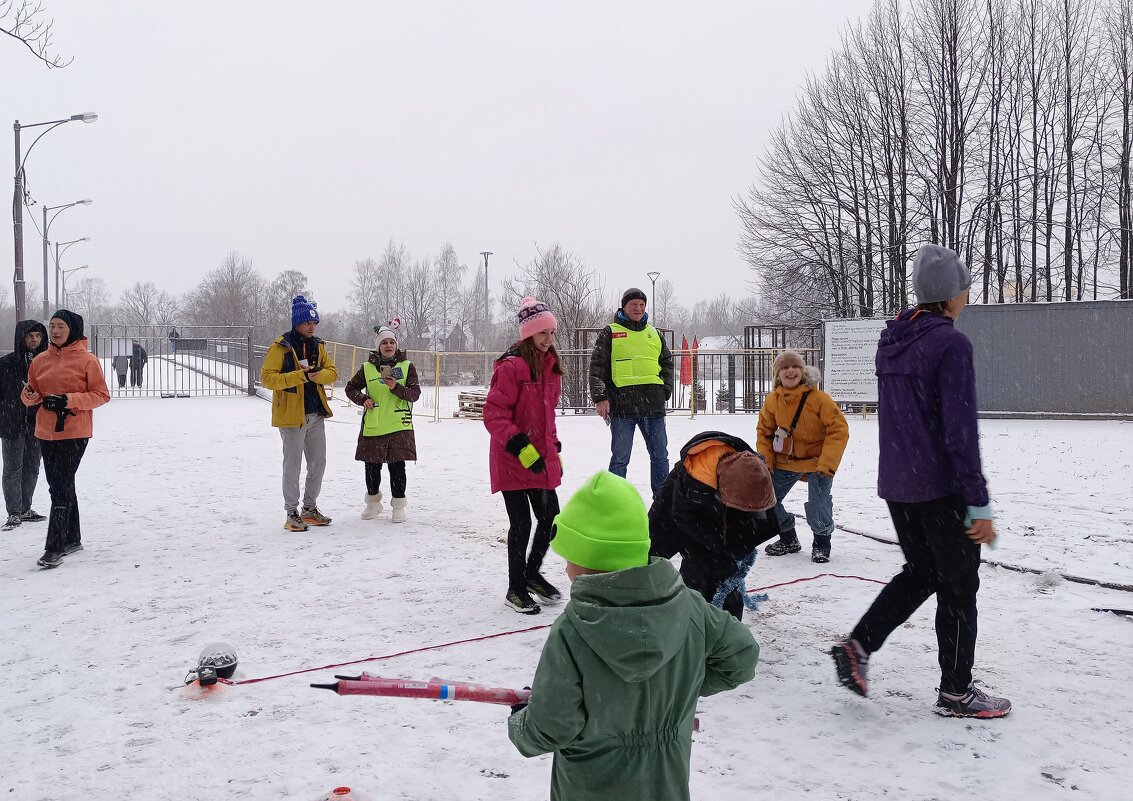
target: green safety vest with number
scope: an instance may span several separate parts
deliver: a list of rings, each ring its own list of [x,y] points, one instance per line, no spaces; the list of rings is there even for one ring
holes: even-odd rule
[[[611,332],[611,375],[614,385],[619,388],[638,385],[663,385],[659,362],[662,351],[662,344],[656,329],[648,323],[642,331],[635,331],[619,324],[613,322],[610,326]]]
[[[363,366],[368,395],[375,405],[364,413],[362,435],[369,437],[382,436],[401,431],[413,431],[412,404],[396,396],[382,380],[378,367],[368,360]],[[410,362],[406,360],[394,365],[392,369],[394,378],[398,384],[405,386],[407,379]]]

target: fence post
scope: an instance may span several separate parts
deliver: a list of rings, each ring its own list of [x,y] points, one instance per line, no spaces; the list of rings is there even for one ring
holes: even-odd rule
[[[256,394],[255,387],[254,364],[252,329],[248,328],[246,335],[247,361],[247,390],[249,395],[252,396]]]
[[[441,360],[441,356],[439,351],[435,351],[435,386],[434,409],[434,418],[433,422],[440,422],[440,396]]]
[[[351,368],[350,373],[351,377],[355,374],[356,370],[356,360],[358,347],[352,345],[352,355]]]

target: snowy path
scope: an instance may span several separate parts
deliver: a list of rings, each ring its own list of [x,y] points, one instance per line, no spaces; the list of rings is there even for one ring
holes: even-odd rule
[[[254,397],[177,400],[116,400],[96,414],[95,436],[78,477],[87,549],[51,572],[36,569],[45,526],[26,524],[0,538],[0,709],[8,736],[0,763],[0,793],[10,799],[313,799],[337,784],[353,784],[380,799],[470,800],[546,799],[550,758],[523,760],[507,741],[504,708],[391,699],[341,698],[306,687],[333,670],[226,689],[201,702],[184,699],[180,681],[207,641],[230,641],[240,654],[239,680],[548,623],[553,617],[523,618],[503,608],[506,515],[486,486],[486,433],[477,422],[451,420],[418,426],[420,462],[409,470],[410,523],[360,520],[363,471],[352,459],[358,416],[339,402],[328,430],[330,460],[320,505],[336,523],[298,535],[282,531],[278,434],[269,426],[270,406]],[[864,612],[879,585],[829,577],[771,591],[771,601],[747,620],[764,650],[755,680],[739,690],[703,701],[693,755],[693,797],[729,801],[771,799],[1125,799],[1133,779],[1132,623],[1090,606],[1133,607],[1133,594],[1044,581],[1034,576],[984,568],[977,676],[1016,704],[1009,719],[989,722],[946,721],[930,713],[936,674],[931,601],[893,638],[871,664],[874,696],[861,700],[836,685],[826,648]],[[1133,426],[1116,423],[984,421],[984,452],[1005,538],[993,559],[1133,584],[1133,493],[1126,478],[1133,455]],[[512,686],[528,684],[544,638],[536,631],[358,666],[395,677],[467,679]],[[883,506],[874,494],[876,423],[851,420],[852,445],[835,484],[837,521],[891,537]],[[560,418],[568,477],[562,498],[606,461],[609,431],[591,416]],[[828,571],[885,580],[900,567],[898,549],[839,532]],[[669,419],[671,453],[696,431],[714,427],[751,437],[754,416]],[[820,573],[803,556],[757,560],[751,583],[770,584]],[[646,488],[647,462],[639,439],[629,477]],[[561,560],[551,555],[547,575],[561,577]],[[48,508],[46,484],[41,480],[36,506]],[[801,495],[787,504],[801,512]]]

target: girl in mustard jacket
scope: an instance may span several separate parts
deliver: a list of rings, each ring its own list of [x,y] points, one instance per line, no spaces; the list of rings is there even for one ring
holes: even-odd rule
[[[780,539],[764,550],[769,556],[777,556],[799,552],[801,548],[795,529],[795,516],[786,512],[782,501],[799,479],[805,481],[808,487],[808,500],[804,505],[806,520],[812,531],[812,562],[819,563],[829,562],[833,528],[832,482],[848,441],[848,426],[843,413],[830,396],[818,388],[821,376],[817,368],[806,366],[798,351],[788,349],[779,354],[773,363],[774,389],[766,398],[758,420],[757,450],[771,470],[777,504],[775,510],[781,529]]]
[[[82,550],[79,514],[75,485],[75,475],[93,431],[93,409],[110,401],[110,396],[100,362],[88,349],[81,316],[68,310],[58,310],[48,324],[49,348],[34,358],[28,370],[28,383],[20,397],[26,406],[40,405],[36,418],[36,437],[40,440],[44,466],[52,502],[44,554],[37,562],[41,567],[53,568],[61,564],[64,556]]]

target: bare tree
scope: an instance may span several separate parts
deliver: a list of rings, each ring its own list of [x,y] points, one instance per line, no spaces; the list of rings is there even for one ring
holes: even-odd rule
[[[524,296],[532,296],[548,304],[558,321],[558,341],[565,347],[572,347],[577,329],[598,327],[609,321],[612,311],[604,300],[604,289],[597,271],[589,266],[579,257],[556,243],[546,250],[535,245],[536,256],[523,265],[516,264],[517,273],[501,282],[501,302],[506,309],[518,310]]]
[[[461,308],[463,295],[462,286],[463,278],[469,268],[460,262],[451,243],[446,243],[435,258],[433,265],[433,280],[435,293],[433,334],[435,339],[439,336],[446,339],[451,335],[455,327],[460,323],[463,313]]]
[[[60,56],[51,54],[54,20],[43,18],[43,3],[39,0],[0,0],[0,32],[23,44],[34,56],[42,61],[49,69],[67,67],[74,59],[65,60]]]

